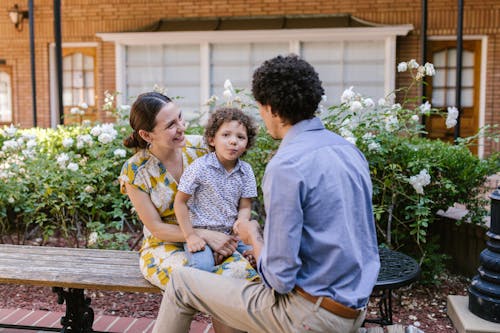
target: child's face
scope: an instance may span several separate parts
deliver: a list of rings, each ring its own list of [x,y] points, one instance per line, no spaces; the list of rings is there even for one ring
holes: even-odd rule
[[[220,162],[224,165],[231,162],[235,163],[238,158],[245,152],[248,142],[247,130],[245,126],[236,120],[224,122],[219,128],[215,134],[215,136],[209,140],[209,144],[214,147],[217,156]]]

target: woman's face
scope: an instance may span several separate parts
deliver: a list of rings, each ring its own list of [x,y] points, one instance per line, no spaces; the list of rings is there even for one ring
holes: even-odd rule
[[[151,132],[149,132],[151,147],[155,149],[167,148],[168,149],[183,147],[185,146],[185,138],[184,134],[185,130],[185,122],[183,118],[182,112],[176,104],[172,102],[165,104],[156,117],[156,124]]]

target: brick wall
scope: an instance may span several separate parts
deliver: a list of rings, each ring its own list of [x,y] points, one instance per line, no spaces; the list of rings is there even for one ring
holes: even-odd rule
[[[406,37],[398,38],[397,60],[419,59],[420,13],[420,3],[412,0],[353,0],[349,1],[337,0],[304,1],[282,0],[191,0],[109,0],[105,1],[91,0],[62,1],[62,26],[63,42],[97,42],[98,88],[98,103],[102,103],[104,91],[115,89],[114,46],[103,42],[94,35],[99,32],[114,32],[129,31],[146,26],[162,18],[204,17],[217,16],[246,16],[298,14],[329,14],[348,13],[368,21],[385,24],[413,24],[415,30]],[[3,0],[0,9],[5,13],[0,15],[0,59],[4,59],[13,70],[14,92],[14,122],[24,127],[33,125],[32,112],[30,56],[28,22],[25,20],[23,32],[16,32],[5,11],[16,3],[20,2],[22,9],[27,9],[27,1]],[[500,0],[477,0],[464,4],[464,35],[485,35],[489,36],[488,53],[488,72],[486,96],[486,123],[500,123],[500,106],[498,101],[500,97]],[[53,27],[53,0],[37,0],[35,4],[35,42],[38,126],[50,126],[49,106],[49,44],[54,42]],[[455,36],[457,19],[456,0],[434,0],[428,2],[428,36]],[[500,149],[498,144],[487,144],[486,153]],[[397,82],[407,82],[404,76],[398,76]]]

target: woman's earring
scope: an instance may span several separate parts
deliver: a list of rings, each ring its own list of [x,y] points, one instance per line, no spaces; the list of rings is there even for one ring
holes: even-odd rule
[[[147,149],[151,149],[152,147],[152,142],[148,142],[147,145]]]

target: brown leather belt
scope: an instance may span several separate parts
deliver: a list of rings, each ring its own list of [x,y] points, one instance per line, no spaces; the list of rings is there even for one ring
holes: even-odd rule
[[[356,319],[361,311],[353,309],[335,301],[332,299],[327,297],[323,297],[320,306],[321,307],[330,312],[341,317],[349,319]],[[311,295],[298,286],[296,286],[295,291],[301,296],[312,303],[316,303],[320,297]]]

